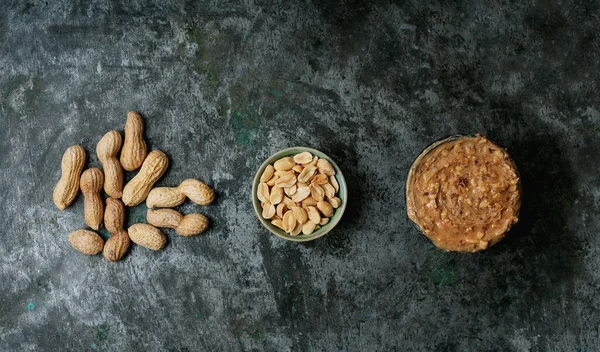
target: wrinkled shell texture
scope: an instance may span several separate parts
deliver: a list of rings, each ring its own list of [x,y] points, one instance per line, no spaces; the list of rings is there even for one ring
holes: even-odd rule
[[[91,255],[95,255],[99,253],[103,250],[104,246],[104,241],[99,235],[92,231],[83,229],[74,231],[68,235],[68,240],[72,247],[80,252],[84,254]]]
[[[141,169],[135,177],[124,187],[122,199],[124,204],[128,206],[135,206],[143,202],[152,188],[155,182],[163,175],[167,168],[169,163],[168,158],[164,153],[158,150],[154,150],[148,155],[143,164]]]
[[[79,190],[79,185],[81,173],[85,164],[86,154],[83,148],[77,144],[66,149],[61,162],[61,177],[54,190],[53,195],[54,204],[61,210],[63,210],[71,204],[75,198]]]

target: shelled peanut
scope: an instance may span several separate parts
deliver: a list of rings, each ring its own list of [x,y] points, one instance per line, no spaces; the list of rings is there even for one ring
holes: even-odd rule
[[[321,226],[327,224],[337,208],[341,206],[341,200],[337,195],[339,191],[339,185],[335,176],[335,170],[329,161],[317,157],[308,152],[304,152],[291,156],[282,158],[267,166],[261,176],[257,191],[257,197],[261,204],[263,218],[270,219],[272,224],[280,228],[290,235],[295,236],[300,234],[309,235]]]

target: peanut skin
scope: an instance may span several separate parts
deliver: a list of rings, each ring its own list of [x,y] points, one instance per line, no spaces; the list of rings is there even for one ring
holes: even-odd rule
[[[96,168],[92,168],[83,172],[80,181],[80,188],[85,198],[84,201],[84,216],[86,224],[95,230],[99,229],[103,219],[104,209],[104,205],[100,194],[104,181],[104,177],[102,171]]]
[[[157,227],[166,227],[175,229],[177,233],[183,236],[194,236],[200,234],[208,228],[209,220],[204,215],[195,213],[186,215],[185,216],[173,209],[159,209],[155,210],[149,209],[146,216],[148,223]]]
[[[155,150],[149,153],[137,175],[124,187],[122,197],[123,203],[127,206],[135,206],[143,202],[147,197],[153,185],[165,172],[168,166],[168,157],[162,152],[158,150]]]
[[[82,147],[78,145],[73,145],[66,149],[62,158],[61,167],[62,171],[62,175],[54,190],[53,197],[54,203],[58,209],[63,210],[71,204],[75,198],[79,190],[79,185],[81,173],[83,169],[86,157],[86,153]]]
[[[122,197],[123,181],[123,172],[119,161],[116,156],[121,148],[122,140],[120,133],[114,130],[105,134],[98,143],[96,149],[96,153],[103,167],[105,176],[104,189],[107,194],[111,197],[118,198]]]
[[[215,197],[214,191],[208,186],[199,180],[193,179],[186,179],[177,187],[159,187],[152,189],[148,195],[146,203],[148,208],[166,208],[175,207],[183,203],[186,197],[195,203],[201,205],[207,205],[213,202]]]
[[[144,127],[142,118],[140,114],[131,110],[128,114],[127,121],[125,127],[125,138],[122,151],[121,152],[120,161],[123,168],[128,171],[132,171],[135,170],[141,166],[145,159],[147,154],[147,148],[146,143],[143,137],[143,133]]]
[[[105,228],[113,235],[105,243],[103,254],[106,260],[114,262],[123,258],[130,246],[130,239],[128,233],[123,229],[124,221],[124,213],[125,209],[123,204],[119,199],[113,198],[108,198],[106,201],[106,207],[104,217]]]

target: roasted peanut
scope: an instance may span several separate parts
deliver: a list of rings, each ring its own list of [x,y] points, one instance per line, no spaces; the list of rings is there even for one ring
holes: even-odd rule
[[[68,235],[68,240],[72,247],[80,252],[84,254],[91,255],[95,255],[101,252],[104,246],[104,240],[96,233],[89,230],[81,229],[74,231]]]
[[[193,202],[200,205],[207,205],[213,202],[215,197],[214,191],[207,184],[195,179],[185,179],[178,187],[159,187],[152,189],[148,195],[146,203],[147,207],[150,208],[176,207],[183,203],[187,197]]]
[[[124,229],[124,213],[125,209],[123,204],[118,198],[108,198],[106,201],[106,205],[104,217],[104,223],[106,228],[112,235],[106,242],[103,253],[106,260],[114,262],[123,258],[130,246],[131,241],[128,234]]]
[[[260,182],[263,183],[265,183],[269,181],[273,176],[275,171],[273,165],[268,165],[265,169],[263,173],[260,178]]]
[[[319,172],[328,176],[330,176],[335,175],[335,171],[333,167],[330,162],[325,159],[319,159],[317,163],[317,167]]]
[[[179,234],[183,236],[194,236],[200,234],[208,228],[209,220],[204,215],[195,213],[191,214],[183,215],[175,210],[171,209],[159,209],[155,210],[149,209],[146,216],[146,220],[150,224],[157,227],[162,227],[173,228]]]
[[[303,234],[308,235],[314,232],[315,228],[317,224],[311,221],[307,221],[307,222],[303,224],[302,228],[302,232]]]
[[[270,219],[272,224],[280,228],[290,235],[295,236],[301,233],[308,235],[319,229],[323,225],[328,223],[329,218],[333,216],[335,209],[341,207],[342,200],[336,196],[339,190],[339,185],[335,176],[335,170],[328,160],[320,159],[307,151],[290,157],[285,157],[278,160],[272,165],[268,165],[262,173],[256,196],[259,200],[262,208],[262,218]]]
[[[130,239],[135,243],[141,246],[154,250],[159,250],[165,247],[167,240],[165,235],[160,230],[155,227],[151,225],[145,224],[135,224],[129,227],[128,232]]]
[[[301,152],[303,153],[296,154],[293,158],[294,162],[295,162],[298,164],[306,164],[311,162],[313,158],[312,154],[309,152]]]
[[[295,218],[300,224],[304,224],[307,220],[307,214],[306,210],[301,207],[296,206],[291,209]]]
[[[333,216],[334,209],[332,207],[328,202],[324,201],[320,201],[317,203],[317,207],[320,211],[325,217],[329,217]]]
[[[276,171],[284,171],[291,170],[296,164],[293,159],[292,157],[285,157],[278,160],[273,164]]]

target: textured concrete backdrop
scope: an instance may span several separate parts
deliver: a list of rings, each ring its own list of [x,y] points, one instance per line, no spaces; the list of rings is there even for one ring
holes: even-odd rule
[[[600,100],[599,96],[600,10],[598,1],[443,1],[259,1],[82,1],[2,0],[0,7],[0,328],[0,351],[412,351],[594,351],[600,346]],[[97,141],[108,129],[123,129],[127,110],[139,110],[145,118],[147,142],[170,156],[170,169],[157,185],[175,185],[185,178],[197,177],[218,191],[217,203],[204,208],[186,202],[181,212],[201,211],[212,219],[212,229],[197,238],[183,238],[168,229],[169,247],[157,253],[136,246],[119,264],[78,254],[67,243],[67,233],[84,226],[81,195],[65,212],[55,209],[51,193],[60,175],[60,157],[68,145],[79,143],[87,149],[89,167],[100,166],[94,152]],[[521,171],[525,192],[521,220],[506,240],[483,254],[444,254],[417,233],[405,215],[404,182],[410,163],[426,145],[450,134],[481,132],[509,150]],[[339,163],[349,183],[350,203],[342,222],[329,236],[307,244],[288,243],[269,234],[254,216],[250,200],[251,180],[262,160],[279,149],[297,145],[311,146],[327,153]],[[145,204],[129,210],[127,223],[144,222]]]

